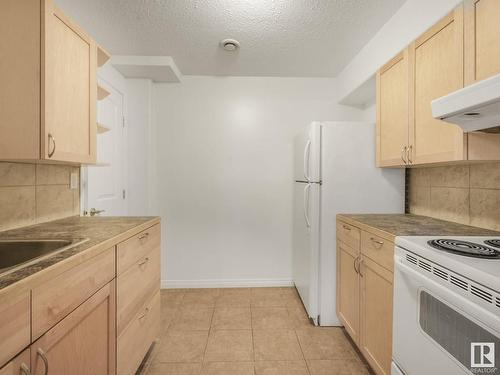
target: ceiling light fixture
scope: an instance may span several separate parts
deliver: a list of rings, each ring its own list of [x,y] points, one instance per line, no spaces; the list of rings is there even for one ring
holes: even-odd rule
[[[225,39],[220,42],[220,46],[226,51],[231,52],[233,52],[239,49],[240,48],[240,44],[237,40],[233,39]]]

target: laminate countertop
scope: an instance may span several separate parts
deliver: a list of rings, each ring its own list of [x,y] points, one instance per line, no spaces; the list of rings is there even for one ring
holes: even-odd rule
[[[0,290],[34,277],[56,264],[76,262],[81,262],[115,245],[160,222],[159,217],[83,217],[76,216],[68,218],[0,232],[0,240],[29,240],[52,239],[78,239],[85,240],[81,244],[53,254],[48,255],[11,270],[4,272],[0,271]]]
[[[454,236],[500,236],[500,232],[490,230],[451,222],[428,217],[409,214],[338,214],[338,219],[364,230],[377,232],[376,234],[394,242],[395,236]]]

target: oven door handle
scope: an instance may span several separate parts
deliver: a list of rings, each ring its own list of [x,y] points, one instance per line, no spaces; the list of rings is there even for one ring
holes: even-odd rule
[[[396,269],[412,278],[418,280],[418,291],[424,288],[433,294],[443,300],[449,305],[454,307],[458,311],[464,312],[471,317],[480,322],[487,325],[490,329],[494,329],[499,336],[500,332],[500,323],[496,315],[479,305],[472,302],[468,299],[446,287],[418,272],[403,263],[403,258],[395,255],[395,261]],[[396,282],[395,289],[400,288]]]

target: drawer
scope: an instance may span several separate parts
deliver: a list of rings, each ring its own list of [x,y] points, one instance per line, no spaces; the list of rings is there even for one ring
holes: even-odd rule
[[[30,374],[30,349],[26,349],[6,365],[0,369],[0,375],[13,375]]]
[[[139,312],[134,317],[132,321],[118,338],[117,345],[117,374],[126,375],[130,375],[135,374],[138,368],[153,342],[157,339],[157,335],[159,331],[160,319],[160,290],[146,304],[141,307]]]
[[[117,245],[117,274],[119,275],[126,270],[140,259],[144,258],[152,249],[159,249],[160,247],[161,229],[160,224],[157,224],[133,237],[132,237]]]
[[[385,239],[365,231],[363,231],[361,235],[361,253],[392,272],[394,267],[394,243]]]
[[[361,237],[360,230],[357,228],[344,222],[338,221],[337,224],[337,239],[356,250],[360,249],[360,239]]]
[[[0,315],[1,319],[0,328],[0,368],[23,349],[30,344],[30,336],[31,332],[30,325],[30,292],[28,290],[20,294],[18,291],[2,296],[0,306]],[[5,372],[0,372],[2,374]]]
[[[32,330],[33,340],[37,339],[45,332],[61,320],[102,287],[114,278],[115,274],[115,259],[114,248],[110,248],[101,254],[61,274],[38,286],[32,290],[32,308],[33,312],[32,321]]]
[[[117,278],[117,336],[121,333],[132,319],[143,306],[160,288],[160,251],[157,247],[140,259]]]

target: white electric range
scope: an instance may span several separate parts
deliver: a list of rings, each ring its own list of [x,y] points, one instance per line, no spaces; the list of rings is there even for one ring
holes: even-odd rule
[[[484,237],[441,237],[412,236],[396,238],[394,282],[393,337],[393,352],[392,375],[419,375],[500,374],[500,238]]]

